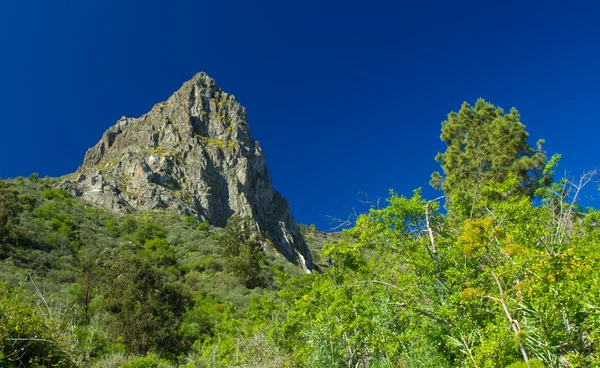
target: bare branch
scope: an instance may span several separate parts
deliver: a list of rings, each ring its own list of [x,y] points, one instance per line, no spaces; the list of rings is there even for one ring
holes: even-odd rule
[[[432,203],[442,199],[446,197],[445,196],[441,196],[432,200],[428,201],[425,207],[426,221],[426,225],[427,227],[430,240],[432,249],[432,256],[436,267],[439,271],[439,258],[436,246],[432,228],[431,228],[429,211],[429,207]]]
[[[376,201],[372,199],[371,198],[365,191],[361,190],[357,194],[360,195],[364,197],[364,199],[358,199],[358,202],[364,204],[368,205],[370,208],[379,209],[380,207],[381,197],[377,197]]]
[[[566,220],[571,219],[572,213],[582,189],[590,183],[592,179],[597,173],[596,169],[585,173],[580,177],[578,184],[571,184],[571,185],[575,192],[569,205],[569,208],[566,216]],[[562,232],[560,238],[561,244],[564,239],[566,232],[567,228],[566,224],[562,227]]]
[[[48,312],[49,317],[52,319],[52,312],[45,298],[41,292],[40,291],[38,287],[35,283],[33,279],[30,275],[27,275],[27,276],[32,283],[36,290],[36,294],[38,295],[45,305]]]
[[[500,297],[500,302],[505,313],[509,321],[514,332],[517,334],[521,331],[520,326],[517,320],[513,318],[509,310],[506,302],[503,288],[499,279],[495,273],[491,265],[489,265],[490,271],[497,285],[499,291]],[[525,362],[529,361],[528,353],[527,352],[525,346],[519,337],[519,345]]]
[[[329,231],[336,231],[343,228],[349,227],[354,225],[359,215],[355,208],[351,208],[349,212],[348,217],[345,219],[338,217],[327,215],[323,218],[327,219],[332,226]]]

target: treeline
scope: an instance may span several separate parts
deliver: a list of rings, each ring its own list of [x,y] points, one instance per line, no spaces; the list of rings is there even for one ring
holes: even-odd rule
[[[424,199],[418,189],[408,197],[391,192],[385,207],[371,209],[337,237],[328,238],[309,226],[301,227],[320,260],[322,272],[302,276],[273,252],[242,218],[234,217],[224,230],[165,213],[141,213],[122,217],[83,205],[39,178],[2,183],[0,229],[2,246],[0,275],[6,282],[0,290],[0,327],[1,350],[0,364],[37,366],[222,367],[589,367],[600,366],[600,277],[597,272],[600,260],[600,212],[578,205],[578,198],[595,173],[587,173],[576,180],[555,178],[560,156],[546,157],[541,141],[533,148],[516,109],[508,113],[480,99],[473,107],[465,104],[443,122],[441,138],[448,148],[437,156],[442,172],[433,174],[431,184],[442,191],[439,198]],[[19,285],[28,291],[18,291],[8,284]]]

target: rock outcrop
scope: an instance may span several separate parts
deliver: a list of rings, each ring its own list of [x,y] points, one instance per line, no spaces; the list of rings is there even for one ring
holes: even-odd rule
[[[237,102],[234,96],[223,92],[211,78],[204,73],[199,73],[186,83],[166,101],[155,105],[150,112],[138,118],[122,118],[105,132],[101,140],[86,153],[83,163],[75,174],[60,185],[76,196],[114,211],[125,212],[136,210],[164,209],[205,220],[215,226],[223,227],[232,214],[248,215],[253,219],[259,231],[267,235],[275,248],[289,260],[309,270],[313,267],[310,253],[291,214],[288,202],[273,188],[262,150],[258,142],[251,138],[246,109]]]

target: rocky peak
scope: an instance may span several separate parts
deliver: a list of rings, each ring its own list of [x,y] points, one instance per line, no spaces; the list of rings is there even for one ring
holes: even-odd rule
[[[291,214],[288,202],[273,188],[262,150],[258,142],[251,138],[246,109],[237,102],[234,96],[223,92],[212,78],[204,73],[198,73],[167,100],[154,106],[148,113],[138,118],[122,118],[104,133],[101,140],[85,154],[85,159],[75,175],[61,185],[78,197],[115,211],[124,212],[135,210],[166,209],[207,221],[215,226],[223,227],[233,213],[250,216],[260,231],[266,233],[275,248],[287,258],[308,270],[312,269],[311,255]]]

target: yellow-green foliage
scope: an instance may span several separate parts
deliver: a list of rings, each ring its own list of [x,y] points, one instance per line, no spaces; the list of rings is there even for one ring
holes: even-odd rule
[[[200,140],[207,146],[213,145],[216,146],[221,149],[224,148],[225,144],[222,140],[220,140],[208,137],[200,137]]]
[[[33,367],[37,368],[48,367],[76,367],[71,360],[64,339],[60,333],[60,327],[48,309],[37,306],[37,301],[32,297],[26,296],[24,291],[13,287],[0,280],[0,367]]]
[[[462,243],[465,255],[470,255],[482,246],[485,246],[490,240],[489,230],[493,223],[493,218],[487,217],[483,219],[471,220],[467,220],[464,225],[462,233],[458,241]]]
[[[165,149],[162,147],[155,147],[155,148],[151,150],[152,154],[164,155],[166,153],[166,149]]]
[[[101,171],[102,171],[111,166],[114,166],[118,164],[119,162],[119,160],[115,160],[112,160],[101,163],[97,165],[96,166],[97,169]]]
[[[171,155],[177,152],[177,150],[173,148],[174,149],[167,149],[163,147],[154,147],[154,148],[147,150],[144,152],[147,156],[155,154],[161,156]]]

